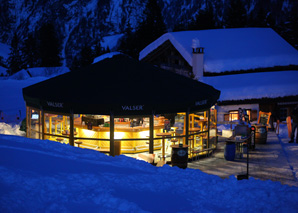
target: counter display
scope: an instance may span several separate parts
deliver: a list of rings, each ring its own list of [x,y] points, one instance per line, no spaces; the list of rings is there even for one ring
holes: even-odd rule
[[[136,153],[149,151],[149,126],[140,126],[130,127],[129,124],[119,123],[115,125],[115,141],[121,141],[121,154],[130,153]],[[110,127],[97,126],[93,126],[92,130],[88,129],[88,125],[73,124],[79,134],[74,138],[82,138],[103,139],[107,139],[107,141],[87,140],[80,140],[84,142],[82,146],[88,148],[88,146],[94,147],[95,145],[99,150],[102,149],[104,150],[109,149],[110,145],[109,146],[110,131]],[[154,125],[154,134],[163,132],[164,125]],[[157,140],[154,144],[154,150],[161,149],[161,142]],[[137,139],[135,140],[131,140],[127,141],[124,139]],[[137,140],[142,139],[144,140]]]

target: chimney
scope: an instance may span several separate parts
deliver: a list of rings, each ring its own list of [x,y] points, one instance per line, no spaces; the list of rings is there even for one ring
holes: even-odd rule
[[[194,76],[195,74],[195,79],[199,80],[203,75],[204,61],[204,48],[202,47],[200,47],[200,43],[198,39],[197,38],[192,40],[192,51],[193,55],[192,58],[192,69]]]

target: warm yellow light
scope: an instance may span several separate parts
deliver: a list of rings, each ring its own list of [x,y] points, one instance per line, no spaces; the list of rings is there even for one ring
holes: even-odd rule
[[[115,132],[115,136],[114,134],[115,139],[122,139],[124,137],[125,133],[123,132]]]
[[[83,133],[82,137],[91,138],[94,136],[95,132],[91,130],[85,129],[81,129],[82,131],[82,135]]]
[[[142,138],[149,138],[149,130],[145,131],[143,131],[139,132],[139,137]]]

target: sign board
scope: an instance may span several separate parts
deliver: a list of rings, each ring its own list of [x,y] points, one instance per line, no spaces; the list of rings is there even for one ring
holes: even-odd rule
[[[271,112],[265,112],[259,111],[259,113],[258,124],[262,124],[267,125],[269,124],[270,116],[271,116]]]

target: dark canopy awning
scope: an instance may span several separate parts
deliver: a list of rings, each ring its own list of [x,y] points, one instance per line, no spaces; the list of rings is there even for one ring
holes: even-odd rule
[[[219,97],[220,92],[211,86],[154,66],[134,59],[128,56],[120,54],[91,65],[76,71],[67,73],[27,87],[23,89],[23,95],[27,105],[28,106],[40,108],[47,111],[68,113],[95,114],[109,114],[112,112],[116,115],[149,115],[153,113],[160,114],[199,110],[206,109],[214,105]]]

